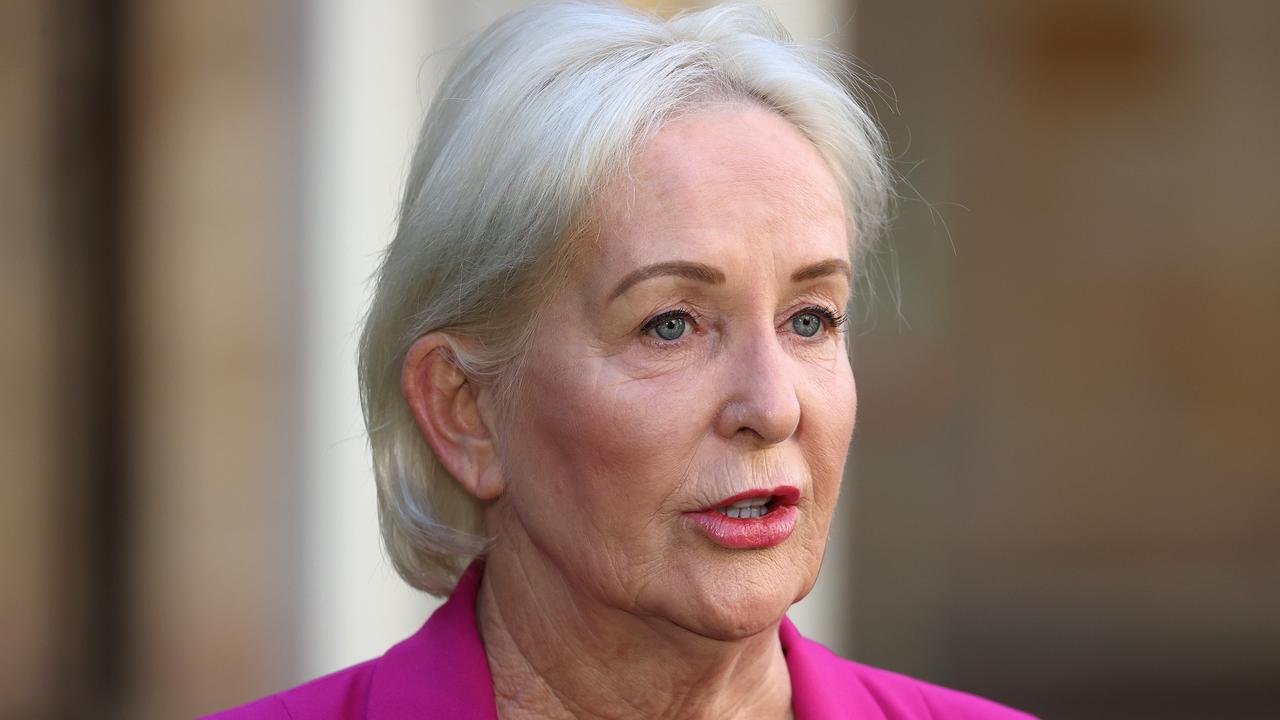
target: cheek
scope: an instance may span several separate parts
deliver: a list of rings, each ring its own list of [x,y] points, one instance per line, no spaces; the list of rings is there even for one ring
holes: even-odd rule
[[[846,398],[844,402],[847,409],[847,441],[852,439],[852,433],[856,422],[857,406],[857,395],[856,382],[851,371],[847,378],[847,391]]]
[[[640,529],[662,517],[663,504],[683,480],[700,434],[697,429],[706,425],[697,408],[706,406],[699,398],[657,382],[635,382],[615,374],[605,363],[591,359],[574,362],[539,362],[528,371],[510,435],[510,452],[504,452],[503,460],[511,481],[507,490],[527,531],[559,545],[555,538],[564,536],[564,552],[584,553],[593,548],[608,550],[610,555],[643,553],[654,548],[636,547]]]
[[[808,464],[813,477],[815,502],[821,510],[825,522],[834,508],[838,495],[856,419],[857,401],[856,385],[851,371],[846,364],[840,371],[820,376],[814,384],[815,392],[812,399],[807,447]]]

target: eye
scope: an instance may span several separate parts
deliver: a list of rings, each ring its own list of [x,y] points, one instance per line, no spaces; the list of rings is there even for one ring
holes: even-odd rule
[[[842,314],[835,313],[825,308],[816,306],[810,306],[802,310],[791,318],[791,326],[798,335],[808,338],[817,335],[825,325],[836,330],[846,322],[846,317]]]
[[[677,340],[684,335],[688,325],[687,319],[689,314],[680,310],[674,310],[662,314],[649,321],[642,329],[645,334],[652,334],[661,340],[669,342]]]
[[[807,312],[794,316],[791,322],[793,329],[800,335],[804,337],[811,337],[819,332],[822,326],[822,321],[816,314]]]
[[[681,318],[670,318],[657,325],[653,329],[656,334],[661,338],[665,340],[672,341],[677,339],[684,333],[685,327],[685,321]]]

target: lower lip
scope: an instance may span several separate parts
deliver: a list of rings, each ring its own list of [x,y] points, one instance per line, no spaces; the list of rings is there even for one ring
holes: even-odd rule
[[[713,542],[730,549],[757,549],[775,546],[786,540],[792,533],[795,527],[797,512],[795,506],[781,505],[759,518],[731,518],[715,510],[705,511],[685,514],[702,529]]]

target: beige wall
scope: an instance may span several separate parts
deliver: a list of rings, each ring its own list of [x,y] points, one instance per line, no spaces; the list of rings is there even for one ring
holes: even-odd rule
[[[291,645],[293,506],[294,397],[296,249],[292,183],[296,133],[296,32],[284,6],[251,2],[189,4],[140,0],[131,4],[125,65],[128,166],[125,231],[130,242],[126,307],[129,349],[130,427],[132,609],[129,621],[136,717],[178,717],[271,687],[287,679]]]
[[[0,327],[3,331],[5,350],[0,355],[0,476],[0,609],[0,642],[7,650],[0,655],[0,713],[33,717],[44,710],[53,689],[52,669],[57,661],[58,619],[56,611],[58,553],[53,542],[59,526],[57,510],[59,499],[55,400],[58,383],[55,371],[58,315],[57,246],[44,240],[52,235],[50,184],[55,132],[51,122],[56,56],[43,41],[53,15],[41,2],[8,3],[0,12],[0,135],[5,161],[0,163]]]

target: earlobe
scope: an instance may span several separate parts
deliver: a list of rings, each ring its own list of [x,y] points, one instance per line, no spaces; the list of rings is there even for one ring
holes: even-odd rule
[[[449,338],[440,332],[420,337],[407,351],[402,370],[402,391],[420,432],[444,467],[473,496],[483,500],[493,499],[502,493],[504,483],[491,433],[481,408],[481,388],[469,378],[456,363]]]

